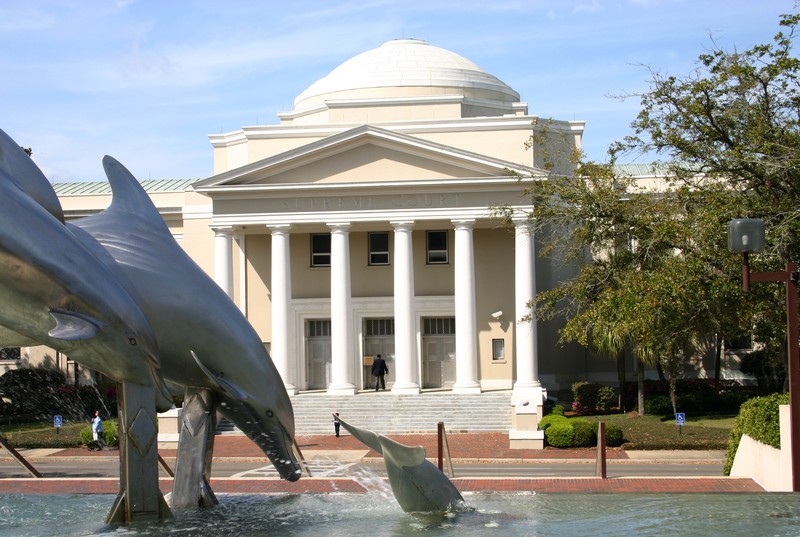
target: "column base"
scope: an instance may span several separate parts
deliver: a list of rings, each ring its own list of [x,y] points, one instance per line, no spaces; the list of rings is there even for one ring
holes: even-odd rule
[[[285,389],[288,395],[293,396],[293,395],[297,395],[299,392],[298,388],[296,386],[289,384],[285,384]]]
[[[330,395],[354,395],[358,392],[355,386],[351,384],[341,385],[336,386],[332,385],[328,387],[327,392]]]
[[[391,394],[406,395],[416,395],[421,393],[421,389],[418,384],[414,384],[398,385],[396,382],[391,389]]]
[[[456,394],[478,394],[482,393],[480,384],[477,383],[464,384],[462,385],[454,384],[452,388],[452,392]]]

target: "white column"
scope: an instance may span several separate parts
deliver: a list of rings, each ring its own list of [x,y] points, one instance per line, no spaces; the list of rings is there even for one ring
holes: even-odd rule
[[[271,282],[270,286],[272,310],[272,326],[271,357],[282,378],[287,391],[291,396],[298,393],[296,382],[296,362],[290,359],[289,352],[291,305],[291,273],[290,250],[290,225],[269,227],[272,236],[271,255]]]
[[[395,342],[395,381],[392,388],[392,393],[407,394],[416,394],[420,393],[417,350],[417,329],[416,324],[412,238],[413,222],[392,222],[394,230],[394,300]]]
[[[242,233],[238,233],[233,237],[237,247],[239,262],[238,278],[239,284],[239,291],[238,295],[239,299],[239,308],[246,317],[247,315],[247,262],[246,239],[246,235]]]
[[[217,283],[228,296],[233,298],[233,274],[232,270],[233,266],[232,253],[232,237],[231,228],[214,228],[215,236],[214,244],[215,268],[214,278]]]
[[[518,320],[531,313],[529,304],[535,297],[535,247],[532,226],[528,221],[516,221],[515,226],[515,317],[517,321],[515,326],[516,380],[513,390],[512,400],[515,404],[527,402],[539,406],[543,403],[544,394],[538,376],[537,331],[535,318],[530,322],[522,322]]]
[[[454,393],[481,393],[478,375],[477,337],[476,316],[476,299],[474,265],[473,230],[474,220],[454,221],[455,227],[455,244],[454,248],[455,264],[455,310],[456,332],[456,381],[452,388]]]
[[[331,344],[332,350],[331,381],[328,387],[328,393],[339,394],[355,394],[356,390],[353,380],[354,335],[353,328],[353,314],[352,310],[349,235],[349,224],[328,224],[331,229]]]

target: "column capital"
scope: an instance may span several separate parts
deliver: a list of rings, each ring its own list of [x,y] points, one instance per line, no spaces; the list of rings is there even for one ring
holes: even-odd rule
[[[396,231],[407,231],[413,229],[415,222],[412,220],[405,221],[390,221],[390,223]]]
[[[276,224],[274,225],[266,225],[267,229],[273,234],[282,233],[290,233],[292,226],[291,224]]]
[[[342,232],[349,231],[351,224],[350,222],[330,222],[325,224],[330,228],[332,232]]]
[[[455,219],[450,221],[454,224],[456,229],[472,229],[476,223],[476,219]]]
[[[228,235],[232,235],[235,229],[234,226],[211,226],[212,231],[219,236]]]

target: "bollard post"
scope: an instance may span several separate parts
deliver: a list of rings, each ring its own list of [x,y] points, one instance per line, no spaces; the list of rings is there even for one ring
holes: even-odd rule
[[[597,443],[596,477],[599,477],[603,479],[607,479],[606,451],[605,430],[605,422],[600,421],[598,426]]]
[[[438,455],[437,459],[438,463],[438,467],[440,471],[443,471],[443,434],[444,422],[438,422],[437,427],[437,443]]]

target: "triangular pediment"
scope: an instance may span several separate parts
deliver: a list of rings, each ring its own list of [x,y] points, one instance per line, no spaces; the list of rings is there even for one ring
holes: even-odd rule
[[[195,184],[196,190],[223,188],[227,186],[379,182],[476,178],[504,176],[514,173],[525,175],[536,174],[534,169],[373,126],[364,125],[212,177]]]

